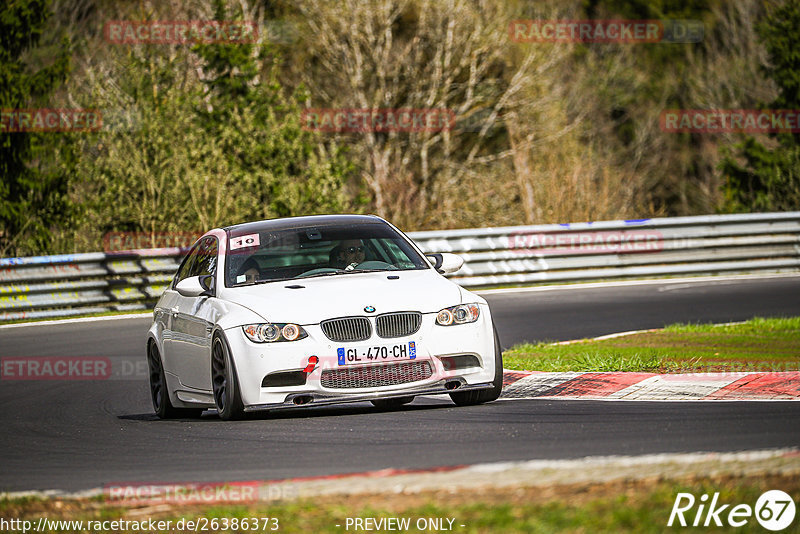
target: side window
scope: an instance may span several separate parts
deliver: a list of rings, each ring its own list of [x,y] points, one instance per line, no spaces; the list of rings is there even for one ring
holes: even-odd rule
[[[218,247],[217,238],[210,236],[197,243],[187,255],[180,267],[174,279],[173,286],[183,279],[193,276],[198,276],[210,274],[215,274],[216,270]]]
[[[217,238],[210,236],[201,241],[196,250],[197,252],[195,261],[193,262],[189,271],[189,276],[215,275],[216,270],[218,247]]]
[[[184,259],[179,269],[174,278],[172,286],[173,288],[180,281],[190,276],[190,271],[192,267],[196,260],[199,244],[193,248],[189,252]]]

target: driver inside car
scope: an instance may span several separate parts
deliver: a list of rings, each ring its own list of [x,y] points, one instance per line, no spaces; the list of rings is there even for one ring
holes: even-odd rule
[[[258,281],[260,274],[259,266],[255,259],[251,256],[246,260],[239,269],[236,281],[238,283],[249,283]]]
[[[343,241],[333,249],[331,255],[333,258],[333,266],[340,269],[351,270],[361,263],[365,261],[365,248],[361,239],[353,239]]]

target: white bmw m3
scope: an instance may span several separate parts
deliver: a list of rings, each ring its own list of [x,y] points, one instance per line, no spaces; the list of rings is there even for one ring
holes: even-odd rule
[[[453,253],[426,256],[403,232],[376,216],[333,215],[290,218],[249,223],[209,231],[194,244],[154,309],[154,320],[146,338],[152,403],[160,418],[198,416],[204,409],[215,408],[223,420],[240,418],[244,412],[365,401],[387,408],[409,403],[418,395],[448,394],[457,405],[477,404],[498,399],[502,386],[502,354],[487,302],[441,276],[458,270],[464,261]]]

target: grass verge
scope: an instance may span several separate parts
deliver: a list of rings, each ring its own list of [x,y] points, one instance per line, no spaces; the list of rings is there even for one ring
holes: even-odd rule
[[[504,365],[506,369],[559,372],[566,371],[614,371],[667,373],[694,372],[800,371],[800,317],[786,318],[757,318],[740,324],[730,325],[695,324],[669,326],[661,330],[602,340],[587,340],[561,345],[545,343],[517,345],[504,353]]]
[[[437,532],[435,528],[418,528],[428,519],[440,520],[439,526],[452,525],[450,531],[468,533],[604,532],[656,533],[670,530],[763,532],[756,519],[751,516],[745,526],[733,529],[726,524],[727,512],[721,514],[722,528],[685,529],[678,526],[666,527],[677,493],[690,493],[698,499],[704,494],[710,497],[719,492],[718,505],[729,504],[728,511],[738,503],[754,507],[759,496],[767,490],[779,489],[789,494],[796,502],[800,502],[800,479],[794,474],[768,474],[755,477],[724,476],[686,480],[628,480],[586,484],[570,484],[542,487],[524,487],[425,493],[329,496],[322,499],[234,506],[218,505],[214,506],[127,508],[111,507],[99,500],[56,500],[22,499],[0,501],[0,514],[5,518],[17,518],[35,521],[44,516],[51,520],[61,519],[89,521],[122,519],[133,520],[153,519],[170,520],[174,526],[180,519],[208,521],[209,528],[217,518],[217,527],[211,532],[242,532],[250,530],[220,528],[223,521],[235,518],[277,518],[280,533],[323,532],[339,533],[357,531],[352,525],[347,529],[347,518],[408,518],[411,526],[406,532]],[[800,520],[796,519],[783,533],[800,533]],[[684,515],[690,525],[697,510],[697,505]],[[57,530],[57,532],[75,532],[75,528]],[[114,532],[138,532],[130,529],[119,529]]]

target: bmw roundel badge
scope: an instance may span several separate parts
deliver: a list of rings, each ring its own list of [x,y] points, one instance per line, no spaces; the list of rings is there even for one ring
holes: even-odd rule
[[[376,311],[375,307],[371,306],[366,306],[364,309],[364,311],[368,313],[372,313]]]

